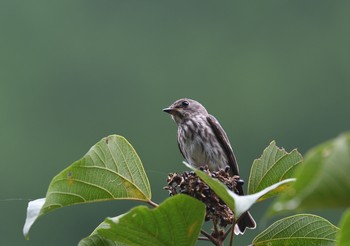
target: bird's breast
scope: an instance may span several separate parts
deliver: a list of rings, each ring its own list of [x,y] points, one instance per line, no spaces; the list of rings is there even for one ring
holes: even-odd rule
[[[227,159],[211,128],[209,127],[198,124],[194,127],[188,124],[182,126],[178,128],[178,140],[179,146],[187,162],[193,166],[197,167],[201,166],[208,165],[211,170],[216,170],[223,167],[227,166]]]

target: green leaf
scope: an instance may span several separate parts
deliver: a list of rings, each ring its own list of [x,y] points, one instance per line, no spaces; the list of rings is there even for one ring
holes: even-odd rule
[[[94,235],[92,235],[86,238],[85,238],[79,242],[78,246],[102,246],[100,245],[107,246],[127,246],[127,244],[123,243],[114,242],[114,241],[104,238],[96,234]]]
[[[293,173],[295,169],[302,161],[302,157],[300,153],[296,150],[294,150],[289,153],[283,149],[277,147],[275,141],[272,141],[268,147],[264,150],[262,156],[258,159],[254,160],[251,170],[249,179],[248,188],[248,194],[252,194],[258,192],[271,185],[286,179],[291,178]],[[268,193],[268,196],[264,196],[259,199],[259,201],[269,198],[285,190],[287,185],[281,186],[273,191]]]
[[[274,223],[269,227],[258,235],[253,241],[253,246],[274,245],[289,245],[298,246],[321,245],[325,246],[328,245],[334,245],[336,241],[335,238],[336,234],[339,230],[338,228],[325,219],[321,217],[315,215],[307,214],[300,214],[292,216],[280,220]]]
[[[297,180],[290,189],[286,192],[277,200],[272,209],[276,212],[283,210],[306,209],[332,208],[343,207],[348,207],[350,204],[350,181],[349,177],[350,163],[350,133],[340,135],[335,139],[324,143],[312,149],[306,154],[304,162],[296,172],[296,176]]]
[[[350,241],[350,209],[346,210],[346,211],[342,217],[340,224],[340,229],[337,235],[337,246],[348,246]]]
[[[275,192],[273,191],[281,186],[291,182],[295,181],[295,179],[286,179],[270,186],[254,194],[240,196],[236,194],[230,190],[223,184],[216,179],[211,178],[205,173],[195,168],[184,162],[185,166],[186,165],[196,173],[226,204],[234,213],[236,217],[236,221],[244,212],[248,211],[251,206],[255,203],[262,197],[270,192]]]
[[[186,246],[195,244],[204,220],[205,212],[205,205],[201,202],[189,196],[180,194],[167,199],[155,209],[150,209],[145,206],[139,206],[134,208],[127,213],[113,218],[108,218],[101,224],[94,231],[88,238],[98,235],[103,238],[120,243],[124,243],[128,245],[160,246],[167,245],[182,245]],[[91,246],[95,244],[84,244],[84,245]]]
[[[120,199],[129,199],[146,201],[150,200],[151,196],[150,185],[140,159],[134,149],[126,139],[117,135],[111,135],[103,139],[91,148],[83,158],[75,162],[70,166],[54,177],[50,184],[44,202],[39,209],[38,203],[28,203],[27,218],[23,231],[24,235],[27,236],[31,226],[37,218],[45,214],[58,208],[75,204]]]

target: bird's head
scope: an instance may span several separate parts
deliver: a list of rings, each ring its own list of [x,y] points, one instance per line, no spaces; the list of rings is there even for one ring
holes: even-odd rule
[[[208,114],[207,110],[205,109],[203,105],[196,101],[191,99],[184,98],[182,99],[177,100],[167,108],[163,109],[163,111],[170,114],[175,122],[179,124],[187,120],[195,117],[199,115],[207,116]]]

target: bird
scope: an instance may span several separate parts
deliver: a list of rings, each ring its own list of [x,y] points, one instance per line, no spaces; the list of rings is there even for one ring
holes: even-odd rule
[[[205,107],[195,100],[187,98],[183,98],[177,100],[168,107],[162,110],[170,115],[177,125],[177,139],[179,150],[188,163],[192,166],[198,168],[201,166],[207,165],[210,170],[218,170],[227,166],[229,166],[231,175],[239,175],[239,169],[236,158],[226,133],[216,118],[208,113]],[[248,210],[239,218],[234,230],[236,234],[243,234],[247,228],[253,229],[256,228],[256,223]],[[237,184],[238,195],[244,195],[242,186],[243,182]]]

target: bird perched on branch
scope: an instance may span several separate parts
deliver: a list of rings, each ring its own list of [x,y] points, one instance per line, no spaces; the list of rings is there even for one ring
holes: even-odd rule
[[[239,175],[239,170],[237,161],[226,133],[214,116],[210,115],[205,108],[198,102],[191,99],[184,98],[176,101],[167,108],[163,109],[164,112],[169,113],[178,126],[177,136],[178,144],[180,151],[188,163],[194,167],[198,167],[208,165],[210,170],[218,170],[229,165],[232,175]],[[256,227],[256,223],[248,211],[239,218],[235,230],[236,234],[243,234],[246,228],[254,229]],[[244,195],[242,184],[236,186],[239,195]]]

